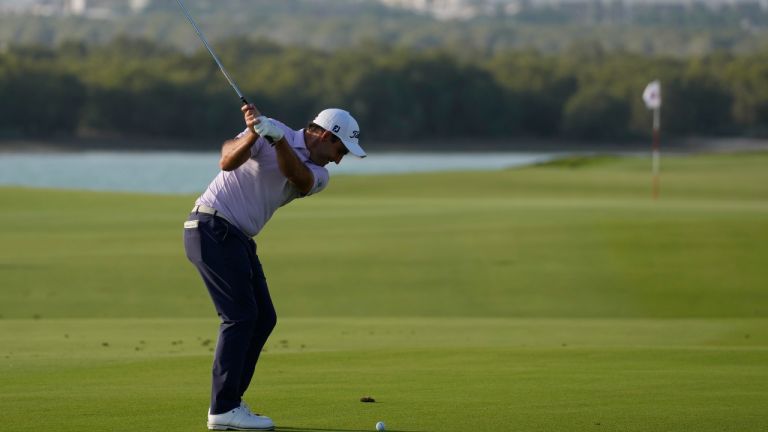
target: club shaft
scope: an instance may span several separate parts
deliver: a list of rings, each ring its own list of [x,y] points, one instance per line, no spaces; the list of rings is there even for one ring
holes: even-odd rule
[[[228,81],[235,90],[242,101],[243,105],[248,105],[247,101],[239,90],[218,58],[213,51],[200,31],[184,6],[180,0],[177,0],[178,3],[201,39],[215,60]],[[267,135],[266,139],[272,147],[276,144],[273,138]]]
[[[201,39],[217,63],[223,73],[229,82],[235,90],[243,103],[247,105],[247,102],[239,90],[218,58],[213,51],[200,31],[193,20],[180,0],[176,0],[193,26]]]

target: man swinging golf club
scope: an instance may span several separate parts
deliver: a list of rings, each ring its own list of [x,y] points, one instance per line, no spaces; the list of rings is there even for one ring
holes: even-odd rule
[[[213,364],[211,401],[208,417],[208,430],[272,430],[275,426],[271,419],[253,414],[242,398],[250,383],[261,351],[276,323],[276,316],[253,237],[258,234],[277,209],[296,199],[319,193],[327,187],[330,175],[324,166],[331,162],[338,164],[348,152],[362,159],[366,155],[358,143],[359,125],[348,112],[338,109],[323,110],[305,129],[294,131],[281,123],[262,116],[252,103],[243,107],[247,129],[233,140],[224,143],[220,165],[222,170],[197,201],[185,225],[184,242],[187,255],[202,277],[221,320]]]

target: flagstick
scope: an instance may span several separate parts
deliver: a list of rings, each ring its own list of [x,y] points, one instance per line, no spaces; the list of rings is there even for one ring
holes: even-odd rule
[[[653,197],[654,201],[658,200],[659,194],[659,160],[660,156],[659,151],[659,140],[660,118],[660,108],[654,108],[653,127],[653,151],[652,155],[653,161]]]

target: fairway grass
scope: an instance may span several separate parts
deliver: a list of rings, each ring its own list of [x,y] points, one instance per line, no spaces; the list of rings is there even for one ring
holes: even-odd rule
[[[764,430],[767,418],[764,407],[768,404],[768,319],[731,320],[403,319],[312,318],[281,321],[261,358],[254,387],[245,396],[258,412],[270,415],[282,431],[366,431],[381,420],[393,431],[536,430],[642,430],[677,431]],[[43,424],[56,430],[204,430],[212,353],[210,338],[215,338],[217,321],[206,319],[74,319],[45,321],[11,320],[0,322],[4,342],[17,350],[0,361],[1,401],[4,423],[14,425],[13,430],[36,430]],[[376,404],[359,403],[361,396],[375,397]]]
[[[604,158],[505,171],[334,177],[327,191],[281,209],[256,240],[278,315],[278,325],[267,344],[246,401],[285,431],[369,431],[380,420],[392,431],[768,431],[768,153],[663,158],[661,200],[651,201],[649,160]],[[0,188],[4,208],[0,219],[0,430],[204,430],[218,320],[205,288],[183,251],[182,226],[196,197]],[[376,404],[359,403],[362,396],[375,397]]]
[[[335,316],[639,318],[768,318],[768,265],[768,154],[666,158],[661,201],[651,201],[647,160],[619,159],[577,169],[545,167],[494,172],[338,177],[326,192],[282,207],[256,240],[279,317]],[[194,203],[195,196],[161,196],[0,188],[6,211],[0,213],[0,241],[9,247],[0,249],[0,318],[148,317],[210,317],[214,311],[198,274],[185,257],[182,241],[182,225]]]

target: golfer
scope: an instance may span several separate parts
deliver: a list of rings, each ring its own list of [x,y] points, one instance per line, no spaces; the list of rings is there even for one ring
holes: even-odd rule
[[[319,193],[327,187],[330,175],[324,166],[331,162],[338,164],[347,153],[362,158],[367,156],[358,144],[359,126],[348,112],[338,109],[325,109],[304,129],[295,131],[277,121],[266,118],[252,105],[242,107],[247,130],[223,145],[220,166],[222,170],[197,201],[184,227],[184,242],[187,256],[200,273],[221,320],[213,364],[211,400],[208,417],[208,430],[272,430],[275,426],[271,419],[253,414],[242,398],[250,383],[261,351],[276,323],[276,315],[253,237],[258,234],[278,208],[296,199]]]

